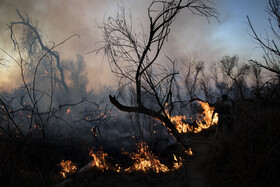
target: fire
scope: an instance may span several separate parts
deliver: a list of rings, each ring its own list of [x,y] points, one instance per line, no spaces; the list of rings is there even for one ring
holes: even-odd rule
[[[173,166],[173,170],[177,170],[178,169],[182,166],[182,162],[178,160],[176,156],[173,154],[173,157],[175,162]]]
[[[92,135],[96,137],[97,137],[96,128],[97,127],[94,127],[90,130],[92,131]]]
[[[197,120],[197,123],[198,127],[194,129],[196,130],[193,132],[197,133],[201,132],[204,129],[206,129],[213,125],[216,125],[218,122],[218,113],[215,113],[214,115],[214,110],[215,108],[210,106],[209,104],[201,101],[198,101],[201,105],[203,109],[204,110],[202,114],[203,120]],[[203,122],[204,120],[204,124]]]
[[[60,164],[59,164],[62,169],[61,168],[60,174],[64,177],[62,178],[66,178],[66,175],[75,173],[77,169],[76,163],[75,165],[72,161],[68,160],[65,160],[67,161],[62,160]]]
[[[193,153],[190,147],[186,150],[185,149],[185,153],[189,155],[190,156],[194,155],[193,154]]]
[[[153,171],[157,173],[164,173],[178,169],[183,165],[181,157],[178,158],[173,154],[174,163],[172,168],[170,169],[165,165],[161,163],[159,159],[150,151],[147,144],[143,142],[138,143],[137,153],[127,153],[123,151],[124,154],[128,154],[134,162],[132,166],[124,169],[117,164],[114,166],[110,167],[107,165],[105,157],[109,155],[101,150],[94,153],[90,151],[89,155],[93,157],[93,159],[91,163],[91,167],[95,167],[103,171],[111,169],[117,172],[124,172],[143,171],[141,172]],[[166,112],[167,115],[171,121],[175,126],[179,133],[184,133],[191,132],[198,133],[207,128],[218,123],[218,113],[215,113],[214,108],[207,103],[206,102],[198,101],[204,111],[200,114],[198,119],[194,122],[198,125],[194,127],[182,121],[186,121],[186,116],[171,116]],[[73,174],[77,170],[77,166],[67,159],[67,161],[61,160],[63,161],[59,164],[62,168],[62,171],[60,173],[65,179],[67,174]],[[191,156],[193,155],[192,148],[187,148],[189,149],[184,150],[187,155]],[[96,137],[96,129],[92,127],[92,132]],[[71,108],[69,107],[66,112],[68,115],[71,111]]]
[[[195,123],[199,126],[198,127],[194,127],[188,124],[183,122],[184,120],[185,122],[186,118],[185,116],[171,116],[167,113],[167,109],[166,112],[167,116],[169,117],[171,121],[175,126],[179,133],[184,133],[191,132],[198,133],[205,129],[209,128],[209,127],[217,124],[218,122],[218,113],[214,113],[214,109],[216,108],[210,106],[208,103],[200,101],[198,101],[200,104],[203,110],[202,114],[200,114],[201,119],[197,119]]]
[[[71,111],[71,107],[70,107],[66,110],[66,114],[69,114]]]
[[[186,118],[185,116],[174,116],[170,117],[168,113],[168,115],[171,121],[175,126],[175,127],[178,131],[180,133],[184,133],[191,132],[193,131],[193,127],[188,124],[187,124],[182,121],[187,119]]]
[[[97,167],[98,169],[102,170],[102,171],[110,169],[108,168],[110,167],[106,164],[105,157],[109,156],[107,155],[109,154],[102,152],[104,151],[99,150],[101,151],[97,151],[94,155],[93,151],[90,151],[89,155],[93,157],[93,160],[91,164],[92,167]]]
[[[157,173],[161,172],[165,173],[169,171],[169,168],[165,165],[160,162],[154,154],[150,151],[149,152],[148,146],[146,143],[142,142],[141,141],[138,145],[137,153],[134,153],[130,154],[130,155],[134,162],[134,165],[124,170],[127,172],[137,171],[141,171],[145,172],[149,170],[155,171]]]
[[[99,169],[103,172],[107,170],[109,170],[117,172],[117,173],[122,172],[128,172],[128,173],[136,171],[140,171],[144,172],[151,171],[158,173],[162,172],[163,173],[176,170],[180,168],[182,165],[182,161],[180,157],[178,158],[173,154],[174,161],[173,166],[170,170],[166,165],[162,164],[159,160],[149,149],[147,144],[141,141],[138,145],[137,152],[135,153],[130,153],[132,154],[125,152],[122,148],[122,153],[125,154],[129,155],[133,161],[134,162],[132,166],[125,169],[118,164],[112,165],[111,166],[106,163],[106,157],[109,155],[101,150],[95,153],[91,150],[89,154],[89,155],[93,157],[93,159],[90,164],[90,167],[95,167]],[[62,168],[60,172],[64,179],[67,175],[75,173],[77,169],[77,166],[69,160],[66,161],[62,160],[63,161],[59,164]]]

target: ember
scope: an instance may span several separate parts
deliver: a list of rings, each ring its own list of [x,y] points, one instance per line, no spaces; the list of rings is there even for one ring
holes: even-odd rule
[[[71,111],[71,107],[70,107],[66,110],[66,114],[69,114]]]

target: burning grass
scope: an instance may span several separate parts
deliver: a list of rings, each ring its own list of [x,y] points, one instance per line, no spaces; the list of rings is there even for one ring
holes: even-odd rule
[[[77,165],[71,161],[70,160],[66,160],[65,162],[63,159],[59,165],[62,169],[61,168],[60,174],[64,177],[62,178],[66,178],[67,175],[70,175],[76,172],[77,169]]]
[[[181,167],[182,165],[182,163],[177,159],[175,155],[174,156],[174,164],[173,168],[169,169],[166,165],[162,164],[158,158],[150,151],[147,144],[143,142],[140,142],[138,145],[137,153],[133,153],[131,154],[127,153],[131,158],[134,162],[133,166],[130,167],[124,170],[126,172],[140,171],[144,172],[151,171],[158,173],[163,172],[161,173],[165,173]]]
[[[179,169],[182,165],[181,158],[177,157],[173,154],[174,159],[172,162],[174,167],[170,168],[161,162],[155,154],[151,151],[150,151],[148,146],[145,142],[140,142],[137,147],[137,151],[134,153],[129,153],[122,150],[121,155],[128,155],[131,160],[132,165],[128,167],[123,167],[120,163],[112,164],[112,158],[108,163],[108,154],[100,150],[94,153],[91,149],[89,154],[93,159],[90,163],[90,168],[95,168],[103,172],[108,171],[120,173],[120,172],[125,173],[140,172],[147,173],[145,172],[166,173],[175,170]],[[65,179],[66,173],[72,174],[76,171],[77,167],[70,161],[65,161],[67,162],[62,161],[59,165],[63,167],[60,173]]]
[[[198,101],[203,111],[201,115],[200,113],[199,116],[197,120],[193,123],[197,125],[195,126],[193,126],[183,122],[186,121],[186,116],[180,116],[182,115],[174,116],[170,116],[166,110],[166,112],[171,121],[175,126],[179,133],[186,133],[190,132],[195,133],[200,133],[202,130],[210,128],[212,126],[217,124],[218,122],[218,113],[214,113],[215,108],[210,106],[207,102]]]

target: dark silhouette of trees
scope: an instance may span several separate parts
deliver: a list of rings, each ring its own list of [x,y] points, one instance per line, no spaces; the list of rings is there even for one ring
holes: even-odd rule
[[[264,38],[263,38],[259,35],[257,33],[248,15],[247,17],[248,23],[252,33],[251,37],[252,36],[260,46],[263,49],[264,55],[263,54],[264,63],[262,63],[256,60],[250,60],[250,62],[273,73],[277,74],[278,78],[280,75],[280,58],[279,60],[280,55],[279,42],[280,36],[279,32],[280,24],[280,18],[279,1],[277,0],[269,0],[268,3],[267,13],[272,17],[268,20],[271,33],[266,36],[268,37]]]
[[[280,19],[279,0],[269,0],[268,2],[267,13],[271,16],[268,20],[269,24],[269,32],[266,32],[266,37],[262,37],[258,34],[253,25],[248,15],[247,17],[248,23],[252,34],[251,35],[255,41],[259,44],[263,51],[263,63],[258,60],[251,59],[250,62],[253,64],[252,69],[252,73],[253,77],[256,82],[254,92],[255,96],[260,99],[264,102],[275,105],[279,105],[280,91],[279,83],[280,81],[280,55],[279,42],[280,36],[279,32],[280,26]],[[265,71],[264,70],[269,72],[272,74],[269,79],[264,80],[261,73]]]
[[[176,96],[176,76],[178,72],[176,69],[176,62],[167,56],[167,63],[157,61],[159,56],[171,30],[172,23],[181,10],[190,10],[193,14],[203,16],[208,19],[213,17],[217,18],[217,13],[215,8],[211,7],[212,4],[207,1],[199,0],[189,0],[185,1],[181,0],[167,0],[161,1],[153,0],[148,9],[149,30],[146,34],[142,25],[142,32],[138,33],[134,31],[133,21],[131,15],[126,12],[123,6],[119,7],[118,12],[115,18],[110,17],[106,20],[99,27],[103,33],[104,40],[101,47],[98,51],[103,50],[109,61],[113,73],[120,78],[120,83],[124,85],[130,86],[135,89],[135,105],[121,103],[115,96],[109,96],[111,103],[119,109],[126,112],[141,113],[151,116],[163,122],[174,136],[177,142],[185,148],[189,147],[188,141],[179,134],[173,123],[169,119],[167,111],[171,114],[174,108],[174,104],[179,100]],[[149,96],[149,102],[154,107],[148,107],[143,99],[144,94]]]

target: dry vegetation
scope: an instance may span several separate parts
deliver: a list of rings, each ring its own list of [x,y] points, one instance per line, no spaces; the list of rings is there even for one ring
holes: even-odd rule
[[[177,0],[165,1],[153,1],[148,9],[150,33],[134,33],[131,16],[120,6],[116,18],[110,17],[98,26],[104,34],[103,46],[97,51],[103,51],[111,64],[113,73],[120,78],[119,90],[109,90],[117,95],[109,97],[111,104],[121,111],[130,113],[122,120],[131,125],[131,131],[124,128],[117,132],[105,122],[110,120],[111,115],[120,115],[99,98],[97,94],[87,90],[88,81],[85,70],[85,64],[81,56],[77,56],[77,62],[61,60],[55,48],[77,35],[73,35],[57,45],[50,47],[45,46],[37,29],[28,16],[24,17],[18,10],[19,21],[10,23],[11,39],[18,57],[10,56],[19,67],[23,86],[10,93],[0,92],[0,185],[5,186],[92,186],[279,186],[280,180],[280,116],[280,74],[279,65],[280,53],[275,41],[280,38],[275,29],[273,38],[261,38],[257,35],[248,17],[248,22],[252,32],[252,36],[264,50],[265,63],[254,60],[241,64],[237,56],[223,56],[220,61],[208,66],[204,63],[186,59],[181,69],[184,75],[179,78],[179,71],[176,66],[176,61],[168,57],[166,63],[158,63],[158,57],[165,43],[175,18],[180,11],[186,9],[206,18],[217,17],[216,9],[207,5],[207,1],[193,0],[186,1]],[[232,128],[215,136],[217,118],[222,119],[225,114],[223,110],[218,110],[220,98],[226,95],[229,97],[232,120],[223,120],[223,126],[230,124]],[[278,24],[280,16],[277,1],[269,0],[269,12]],[[109,142],[119,132],[126,134],[122,137],[130,147],[116,149],[119,139]],[[19,24],[22,32],[18,41],[15,32]],[[121,123],[114,118],[114,128],[120,128]],[[62,164],[68,165],[66,169],[61,169]],[[144,162],[145,167],[135,165]],[[91,166],[82,171],[83,166]],[[271,28],[276,25],[270,21]],[[155,11],[159,7],[163,8]]]

